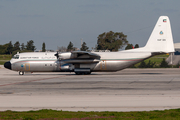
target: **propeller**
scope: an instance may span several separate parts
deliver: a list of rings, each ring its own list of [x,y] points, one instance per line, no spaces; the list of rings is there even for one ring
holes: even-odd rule
[[[57,57],[57,60],[59,58],[59,54],[57,50],[57,53],[53,55]]]

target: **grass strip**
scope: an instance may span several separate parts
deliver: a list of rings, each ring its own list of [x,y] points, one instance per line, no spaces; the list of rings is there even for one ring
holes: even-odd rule
[[[112,120],[110,119],[127,120],[179,120],[180,118],[180,109],[174,109],[161,111],[155,110],[157,111],[151,111],[133,112],[80,112],[82,111],[76,112],[60,111],[43,109],[43,110],[36,111],[20,112],[10,111],[0,112],[0,119],[8,119],[29,120],[60,120],[58,119],[67,120],[93,120],[91,119],[98,120],[105,119]]]

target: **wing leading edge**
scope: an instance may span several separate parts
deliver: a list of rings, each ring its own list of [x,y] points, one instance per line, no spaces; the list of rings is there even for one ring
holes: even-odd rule
[[[72,50],[70,59],[67,59],[63,61],[67,63],[77,64],[82,63],[82,64],[85,63],[98,63],[100,60],[100,56],[94,53],[83,51],[73,51]]]
[[[76,59],[77,58],[85,58],[88,59],[86,58],[96,59],[100,59],[100,56],[97,54],[89,52],[83,51],[73,51],[71,52],[73,57],[74,55]]]
[[[97,54],[89,52],[83,51],[71,51],[73,52],[63,53],[57,53],[54,55],[58,58],[57,59],[62,61],[66,63],[73,64],[79,64],[83,63],[81,64],[88,63],[98,63],[100,60],[101,56]]]

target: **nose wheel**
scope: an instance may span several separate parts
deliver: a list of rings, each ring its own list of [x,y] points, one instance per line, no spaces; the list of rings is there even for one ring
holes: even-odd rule
[[[19,75],[24,75],[24,71],[19,71]]]

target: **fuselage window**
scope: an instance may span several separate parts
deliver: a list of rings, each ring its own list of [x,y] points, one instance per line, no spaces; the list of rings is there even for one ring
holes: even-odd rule
[[[47,66],[47,64],[44,65]]]
[[[19,59],[19,55],[14,55],[13,58],[15,59]]]

